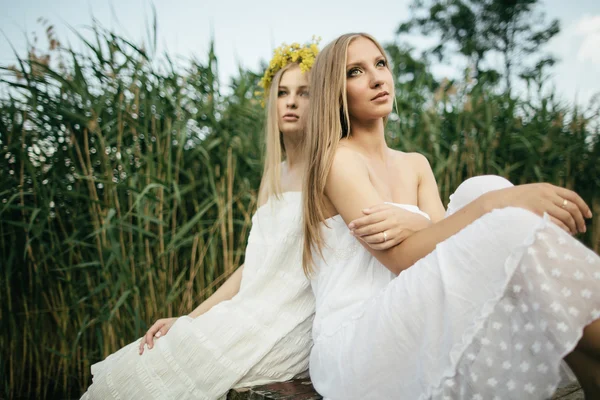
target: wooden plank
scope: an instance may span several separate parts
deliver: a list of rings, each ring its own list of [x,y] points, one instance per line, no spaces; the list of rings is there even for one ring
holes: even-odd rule
[[[556,392],[552,398],[552,400],[585,400],[584,395],[582,390],[578,383],[574,383],[563,388],[559,388]]]
[[[314,389],[309,379],[299,379],[286,382],[257,386],[249,388],[242,388],[231,390],[227,396],[227,400],[320,400],[323,398]],[[584,394],[578,383],[575,383],[558,389],[551,400],[584,400]]]
[[[299,379],[286,382],[276,383],[265,385],[257,386],[250,388],[243,388],[231,390],[227,396],[227,400],[320,400],[323,398],[314,389],[309,379]]]

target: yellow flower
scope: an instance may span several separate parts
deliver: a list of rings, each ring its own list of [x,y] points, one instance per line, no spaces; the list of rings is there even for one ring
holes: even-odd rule
[[[302,72],[306,72],[310,70],[318,53],[318,44],[321,38],[313,35],[312,40],[303,46],[298,43],[292,43],[291,45],[283,44],[274,50],[272,58],[259,84],[263,91],[263,97],[262,102],[263,106],[273,78],[276,73],[290,63],[298,63]]]

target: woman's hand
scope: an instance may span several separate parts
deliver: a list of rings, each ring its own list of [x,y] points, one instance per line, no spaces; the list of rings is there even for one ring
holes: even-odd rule
[[[424,216],[390,204],[380,204],[362,211],[366,215],[353,221],[349,225],[352,234],[364,242],[370,247],[375,250],[386,250],[400,243],[412,234],[431,225],[431,221]]]
[[[570,190],[546,183],[537,183],[533,184],[519,185],[513,187],[489,192],[483,195],[490,209],[510,207],[511,206],[524,208],[541,216],[547,212],[553,222],[571,234],[581,233],[586,232],[585,218],[591,218],[592,214],[591,210],[581,197],[576,193]]]
[[[162,336],[166,335],[169,330],[178,318],[174,317],[175,318],[166,318],[157,320],[150,328],[141,340],[139,350],[140,356],[143,352],[145,343],[148,345],[148,349],[152,349],[154,344],[154,338],[158,339]]]

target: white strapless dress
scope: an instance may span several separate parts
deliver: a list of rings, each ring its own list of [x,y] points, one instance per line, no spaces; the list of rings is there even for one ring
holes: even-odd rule
[[[583,327],[600,316],[600,257],[545,218],[519,208],[505,208],[485,215],[437,246],[433,252],[396,277],[367,252],[350,233],[340,216],[329,219],[323,229],[325,244],[322,259],[317,261],[312,286],[316,299],[316,313],[313,328],[314,345],[310,356],[310,372],[314,387],[328,400],[363,400],[478,399],[482,400],[547,399],[555,390],[564,369],[562,358],[573,349],[581,336]],[[465,182],[453,197],[450,210],[456,210],[473,198],[470,189],[480,187],[481,180],[474,179]],[[397,205],[411,211],[420,212],[414,205]]]
[[[154,348],[138,355],[139,339],[92,366],[93,382],[82,399],[178,399],[199,399],[212,400],[222,397],[232,388],[287,380],[306,372],[312,340],[310,335],[314,313],[314,299],[309,282],[303,273],[301,262],[302,245],[301,196],[300,192],[286,192],[279,201],[273,197],[255,213],[245,255],[245,265],[239,293],[229,301],[222,302],[198,318],[180,317],[166,335],[155,342]]]

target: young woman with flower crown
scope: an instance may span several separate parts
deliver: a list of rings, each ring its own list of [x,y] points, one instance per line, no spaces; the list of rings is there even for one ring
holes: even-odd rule
[[[92,366],[93,382],[82,399],[219,399],[232,388],[287,380],[307,371],[311,341],[310,333],[314,309],[314,299],[308,282],[301,269],[301,191],[303,159],[299,144],[303,134],[303,118],[308,105],[308,74],[317,53],[316,42],[305,46],[295,45],[278,48],[261,82],[266,94],[267,119],[266,124],[266,158],[263,178],[259,194],[259,207],[254,216],[243,265],[210,297],[188,315],[177,318],[159,319],[143,337],[111,355],[105,360]]]
[[[307,156],[305,178],[303,267],[310,279],[316,301],[310,368],[313,385],[327,400],[390,399],[544,399],[550,397],[558,385],[563,358],[580,381],[588,398],[600,398],[600,257],[569,235],[586,230],[584,218],[591,218],[591,210],[575,192],[548,184],[513,186],[501,177],[480,177],[465,181],[453,196],[445,214],[431,169],[424,156],[391,150],[385,145],[384,124],[393,107],[394,91],[393,80],[384,51],[374,38],[365,34],[347,34],[336,39],[321,51],[311,73],[311,98],[305,135]],[[404,224],[404,218],[413,212],[431,217],[431,226],[416,232]]]

